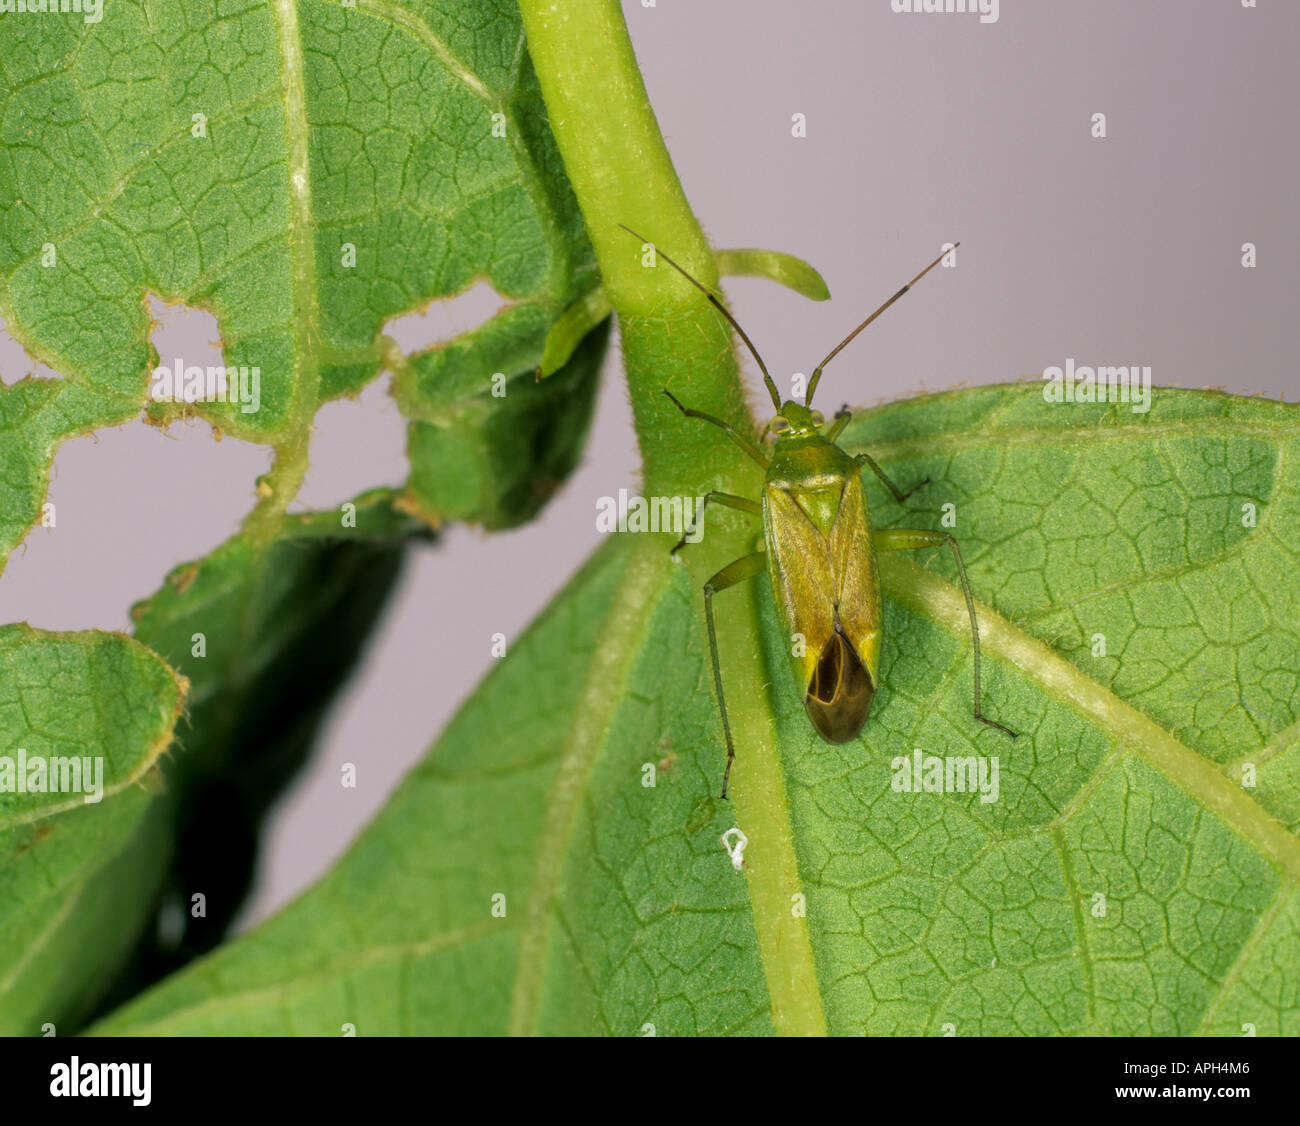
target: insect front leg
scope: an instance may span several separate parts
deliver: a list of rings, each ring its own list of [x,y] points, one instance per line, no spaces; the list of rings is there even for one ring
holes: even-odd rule
[[[853,414],[845,404],[835,414],[831,423],[824,436],[826,440],[834,444],[851,419]]]
[[[695,515],[695,520],[692,526],[684,531],[683,536],[670,552],[671,556],[675,558],[678,552],[689,542],[688,537],[702,527],[705,511],[709,503],[719,504],[761,518],[762,514],[761,504],[743,497],[715,490],[705,494],[701,504]]]
[[[973,597],[957,542],[949,533],[915,529],[880,529],[873,532],[873,544],[877,552],[917,549],[947,545],[953,553],[966,602],[971,626],[973,651],[974,717],[983,724],[1003,732],[1014,739],[1018,733],[983,715],[980,681],[980,638]]]
[[[898,502],[904,502],[912,495],[930,482],[930,478],[926,477],[914,487],[906,492],[901,491],[889,478],[869,454],[863,452],[855,455],[854,459],[860,464],[865,464],[881,481],[889,490]]]
[[[710,578],[703,587],[707,627],[714,680],[725,740],[727,755],[721,798],[726,798],[732,764],[735,753],[723,689],[712,602],[714,594],[752,578],[761,573],[766,568],[766,552],[757,551],[733,561]]]
[[[673,402],[685,417],[704,421],[722,429],[734,443],[766,471],[770,464],[770,460],[758,446],[724,421],[709,413],[686,407],[665,388],[662,393]]]

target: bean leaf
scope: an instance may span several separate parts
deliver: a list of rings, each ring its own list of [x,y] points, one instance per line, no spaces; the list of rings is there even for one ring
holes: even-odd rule
[[[723,759],[697,591],[654,536],[623,535],[604,545],[495,669],[377,819],[319,884],[271,920],[123,1008],[99,1027],[110,1032],[336,1034],[349,1023],[362,1035],[508,1032],[650,1034],[810,1032],[898,1034],[1290,1034],[1300,1033],[1300,844],[1295,835],[1300,744],[1300,410],[1287,404],[1157,388],[1149,414],[1116,404],[1047,404],[1037,386],[1009,385],[911,399],[862,413],[844,434],[847,448],[869,449],[898,483],[931,482],[903,509],[866,477],[876,526],[951,527],[962,543],[981,614],[987,711],[1021,732],[1015,742],[974,722],[966,608],[946,553],[881,559],[886,629],[882,682],[868,726],[854,743],[831,747],[814,737],[791,680],[766,578],[718,597],[757,603],[749,669],[723,668],[728,681],[750,674],[766,689],[731,698],[739,745],[732,802],[716,801]],[[944,773],[952,760],[986,784],[956,788]],[[719,837],[738,826],[745,848],[728,853]],[[775,743],[746,743],[746,731],[776,730]]]

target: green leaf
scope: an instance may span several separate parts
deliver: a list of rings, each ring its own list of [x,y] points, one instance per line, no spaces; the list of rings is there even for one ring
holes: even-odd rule
[[[133,835],[148,841],[148,790],[155,789],[160,757],[171,742],[187,684],[146,647],[121,635],[93,632],[53,633],[16,625],[0,627],[0,902],[0,1034],[39,1033],[41,1025],[86,1012],[103,990],[103,976],[137,937],[139,901],[153,894],[149,882],[119,880],[104,862],[130,846]],[[22,792],[37,783],[30,767],[43,764],[42,792]],[[91,917],[99,926],[77,927]]]
[[[421,533],[421,524],[394,511],[392,492],[377,489],[338,511],[289,516],[271,544],[241,533],[204,558],[175,568],[156,594],[133,609],[137,641],[104,634],[19,636],[26,627],[8,627],[2,716],[25,715],[37,737],[11,727],[4,739],[35,753],[57,736],[59,749],[74,745],[74,736],[111,757],[106,779],[117,790],[147,770],[149,786],[126,789],[107,800],[8,829],[0,856],[0,933],[9,938],[0,968],[0,1031],[34,1033],[47,1021],[70,1033],[104,996],[124,998],[216,944],[247,893],[264,812],[305,759],[329,705],[357,659],[400,571],[405,544]],[[153,682],[172,686],[174,675],[153,650],[186,675],[186,713],[177,725],[178,699],[159,697],[171,721],[155,733],[146,723],[155,712],[143,690]],[[195,918],[189,909],[193,894],[204,895],[205,914]],[[174,753],[158,759],[175,736]]]
[[[187,676],[191,686],[188,713],[176,736],[181,750],[164,772],[176,838],[167,904],[181,921],[180,931],[148,953],[153,963],[138,972],[155,977],[216,944],[242,903],[250,884],[264,814],[306,759],[331,703],[351,672],[401,572],[407,542],[429,535],[418,522],[393,510],[394,494],[382,489],[365,493],[339,510],[288,516],[276,541],[263,545],[246,535],[237,536],[201,560],[174,568],[158,592],[132,609],[137,635]],[[196,919],[186,907],[195,891],[204,894],[206,914]]]
[[[420,355],[394,383],[394,392],[412,421],[407,440],[413,475],[399,505],[435,526],[447,520],[476,520],[489,529],[508,528],[535,515],[575,467],[592,417],[597,381],[609,332],[608,318],[585,337],[557,374],[543,383],[534,378],[546,336],[547,321],[541,314],[518,307],[450,346]],[[494,370],[522,377],[498,394],[483,385],[482,372]]]
[[[987,711],[1022,732],[1014,742],[972,720],[969,631],[948,555],[882,558],[886,634],[879,695],[862,737],[838,748],[814,737],[790,678],[766,580],[719,596],[720,628],[738,747],[733,804],[715,801],[723,761],[697,588],[687,569],[669,564],[661,537],[626,535],[603,547],[483,684],[376,821],[318,886],[267,923],[136,1000],[99,1027],[105,1032],[334,1034],[347,1022],[361,1034],[500,1032],[656,1034],[799,1032],[933,1034],[1166,1033],[1300,1033],[1300,842],[1277,814],[1294,821],[1294,760],[1300,708],[1300,409],[1209,393],[1157,389],[1149,415],[1118,406],[1045,404],[1040,387],[1017,385],[926,396],[865,412],[846,433],[903,486],[931,477],[904,512],[866,477],[876,525],[938,527],[950,502],[980,608]],[[999,762],[999,794],[898,792],[895,759],[914,752]],[[736,824],[750,838],[737,873],[718,837]],[[1243,758],[1260,763],[1272,789],[1238,782]],[[756,613],[758,638],[736,629]]]
[[[800,258],[783,252],[750,248],[717,251],[716,256],[719,274],[723,276],[749,276],[769,278],[812,300],[821,301],[830,299],[829,289],[818,271]]]
[[[10,333],[63,377],[0,388],[0,453],[6,468],[0,508],[0,550],[6,556],[39,515],[55,450],[65,439],[145,414],[157,423],[193,413],[241,439],[271,445],[276,457],[254,525],[273,524],[299,489],[314,415],[329,399],[355,394],[385,366],[401,371],[408,360],[381,334],[385,321],[486,281],[513,304],[502,316],[524,362],[506,373],[520,386],[540,363],[545,328],[592,279],[595,263],[546,122],[515,6],[505,0],[437,0],[415,4],[365,0],[356,5],[184,0],[114,0],[91,30],[78,17],[0,19],[0,122],[0,244],[0,312]],[[259,371],[258,404],[151,402],[148,294],[212,311],[218,321],[225,364]],[[552,444],[568,443],[567,460],[573,462],[585,430],[550,400],[533,405],[554,412]],[[514,522],[527,516],[490,493],[464,518]],[[484,368],[470,335],[461,376],[489,389],[493,368]],[[403,396],[414,420],[438,405]],[[415,464],[412,477],[424,494],[436,487]],[[499,487],[517,489],[514,474]]]
[[[152,769],[169,744],[187,685],[157,655],[121,635],[94,631],[55,633],[20,625],[0,626],[0,734],[8,769],[0,768],[0,831],[7,831],[87,805],[82,795],[93,791],[99,801],[126,788]],[[85,756],[97,760],[94,785],[77,760]],[[78,769],[60,767],[59,783],[54,780],[52,758],[71,759]],[[23,749],[32,766],[28,770],[12,759]]]

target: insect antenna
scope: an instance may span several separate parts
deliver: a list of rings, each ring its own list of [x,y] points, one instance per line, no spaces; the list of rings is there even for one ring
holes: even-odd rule
[[[620,227],[642,242],[655,247],[655,253],[700,290],[736,331],[756,361],[761,371],[767,390],[778,413],[781,408],[781,402],[777,388],[764,362],[750,339],[738,322],[722,303],[708,288],[691,276],[688,272],[654,244],[620,222]]]
[[[824,367],[865,328],[900,298],[943,259],[951,251],[946,249],[942,254],[899,290],[854,329],[818,364],[811,377],[805,397],[805,406],[810,406],[815,391]],[[955,250],[960,244],[954,243],[951,250]]]

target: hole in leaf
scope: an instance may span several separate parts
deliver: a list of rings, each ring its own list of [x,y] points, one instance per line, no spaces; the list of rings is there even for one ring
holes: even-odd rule
[[[481,325],[493,317],[509,302],[484,281],[455,296],[434,300],[422,309],[390,318],[382,330],[394,339],[406,353],[421,351],[450,340]]]
[[[373,486],[401,486],[409,472],[406,451],[406,423],[389,391],[391,375],[386,373],[366,387],[356,399],[344,398],[325,403],[315,416],[311,441],[309,468],[300,493],[291,506],[292,511],[333,509]]]
[[[227,384],[219,327],[215,315],[208,311],[178,303],[170,303],[149,294],[148,303],[154,323],[151,341],[158,354],[158,362],[150,376],[150,397],[159,401],[193,402],[225,396]]]
[[[44,629],[130,629],[129,606],[157,589],[168,571],[184,560],[202,557],[229,537],[256,501],[252,482],[269,467],[268,449],[234,440],[216,444],[200,428],[182,427],[166,433],[138,421],[65,442],[56,454],[46,501],[53,504],[52,525],[34,527],[10,557],[0,583],[0,621],[27,621]]]
[[[63,378],[60,373],[33,358],[18,341],[13,338],[8,332],[3,319],[0,319],[0,382],[7,386],[14,384],[28,377],[44,379],[58,379]]]

